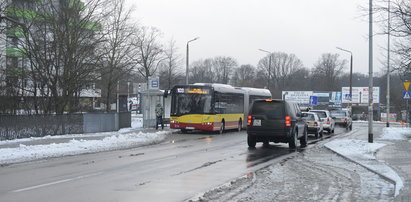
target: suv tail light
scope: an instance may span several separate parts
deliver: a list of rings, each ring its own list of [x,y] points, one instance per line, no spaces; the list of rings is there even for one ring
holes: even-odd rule
[[[252,121],[252,117],[253,116],[249,115],[247,117],[247,126],[250,126]]]
[[[285,126],[286,128],[290,128],[292,123],[291,118],[291,117],[287,115],[286,117],[285,115]]]
[[[330,125],[328,124],[330,124],[330,119],[328,117],[327,120],[326,124]]]
[[[314,126],[317,127],[318,125],[318,123],[316,122],[314,122]]]

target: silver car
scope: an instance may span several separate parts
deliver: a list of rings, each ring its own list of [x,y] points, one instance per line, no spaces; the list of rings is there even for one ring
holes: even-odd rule
[[[331,113],[327,110],[310,110],[310,112],[315,112],[320,118],[323,124],[323,128],[329,133],[331,134],[334,133],[335,127],[335,120],[331,117]]]
[[[323,124],[317,113],[311,112],[302,112],[302,116],[303,118],[306,122],[308,126],[308,133],[310,134],[314,134],[316,138],[324,136],[323,135]]]
[[[340,125],[347,129],[348,130],[352,130],[352,119],[350,113],[347,111],[331,111],[331,116],[334,118],[335,122],[336,125]]]

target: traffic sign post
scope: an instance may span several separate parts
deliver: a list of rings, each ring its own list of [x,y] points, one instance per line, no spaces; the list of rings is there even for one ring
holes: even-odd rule
[[[406,92],[407,90],[408,92],[411,82],[411,81],[407,81],[403,82],[403,84]]]
[[[348,100],[349,104],[352,105],[351,94],[345,94],[345,100]]]
[[[309,101],[309,105],[312,106],[316,106],[318,103],[318,97],[316,96],[310,96]]]
[[[403,99],[406,100],[406,105],[408,113],[407,116],[407,127],[411,126],[410,125],[411,120],[410,119],[410,112],[409,101],[411,98],[411,92],[409,91],[411,83],[411,81],[405,81],[404,83],[403,81],[403,85],[405,89],[405,91],[403,93]]]
[[[403,99],[406,100],[410,100],[411,98],[411,91],[404,91],[403,94]]]

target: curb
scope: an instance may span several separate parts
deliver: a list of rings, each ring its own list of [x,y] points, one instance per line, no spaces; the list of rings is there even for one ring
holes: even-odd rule
[[[343,158],[360,166],[377,175],[383,179],[393,184],[394,186],[394,197],[396,196],[395,194],[397,190],[397,182],[389,177],[388,177],[383,174],[382,174],[375,170],[359,162],[347,156],[345,156],[341,154],[329,147],[325,145],[323,146],[332,152]]]

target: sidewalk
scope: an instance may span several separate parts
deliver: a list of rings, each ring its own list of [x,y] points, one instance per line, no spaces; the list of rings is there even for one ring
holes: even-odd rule
[[[391,125],[390,129],[380,125],[375,125],[373,132],[373,143],[368,143],[368,128],[364,127],[344,135],[339,138],[325,144],[327,148],[337,153],[347,159],[354,162],[379,175],[379,176],[395,185],[395,201],[409,201],[411,197],[411,128],[404,128]]]

